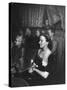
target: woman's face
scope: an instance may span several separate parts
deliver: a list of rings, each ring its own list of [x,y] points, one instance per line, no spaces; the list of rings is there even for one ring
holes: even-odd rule
[[[44,48],[45,45],[47,45],[47,42],[45,37],[44,36],[40,36],[40,42],[39,40],[40,48]]]

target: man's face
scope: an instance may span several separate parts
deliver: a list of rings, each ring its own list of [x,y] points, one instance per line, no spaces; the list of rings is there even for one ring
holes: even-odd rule
[[[31,34],[31,30],[28,28],[27,27],[26,32],[25,34],[30,36]]]
[[[50,30],[48,30],[48,33],[50,37],[53,35],[52,31]]]
[[[36,36],[40,36],[40,31],[37,30],[36,32]]]
[[[17,36],[16,39],[16,45],[19,46],[21,45],[22,41],[22,36]]]

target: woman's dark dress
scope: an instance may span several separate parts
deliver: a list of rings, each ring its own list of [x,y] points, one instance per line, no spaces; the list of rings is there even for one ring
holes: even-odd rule
[[[48,61],[48,65],[46,67],[42,66],[42,60],[37,54],[34,62],[38,65],[38,69],[41,71],[45,71],[49,72],[49,76],[45,79],[40,75],[36,72],[35,71],[31,74],[30,74],[27,72],[26,72],[22,75],[25,76],[25,80],[29,83],[30,86],[41,85],[55,84],[56,84],[56,80],[55,76],[57,75],[55,73],[56,69],[55,71],[56,67],[56,62],[57,61],[53,60],[53,56],[51,54],[49,57]]]
[[[28,70],[23,72],[22,74],[17,74],[14,76],[19,77],[25,80],[25,82],[26,80],[30,87],[31,86],[44,85],[56,84],[56,60],[54,60],[54,56],[52,55],[49,56],[48,61],[48,65],[46,67],[42,66],[42,60],[37,54],[34,61],[38,66],[38,69],[41,71],[45,71],[49,72],[49,76],[45,79],[40,75],[38,73],[34,71],[34,72],[30,74],[29,72],[28,74]]]

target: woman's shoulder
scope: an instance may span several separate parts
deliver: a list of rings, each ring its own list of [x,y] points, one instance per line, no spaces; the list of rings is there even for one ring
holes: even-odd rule
[[[40,48],[38,51],[38,56],[41,52],[43,55],[44,53],[44,56],[49,56],[51,54],[51,50],[48,48],[44,51],[43,52],[43,53],[42,52],[42,50]]]
[[[47,47],[46,54],[47,55],[49,56],[51,54],[51,50],[48,48]]]

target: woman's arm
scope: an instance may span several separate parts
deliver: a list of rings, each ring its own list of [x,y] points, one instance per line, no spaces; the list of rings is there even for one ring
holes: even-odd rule
[[[44,71],[40,71],[39,69],[33,68],[34,72],[35,71],[45,79],[48,77],[49,73],[50,72]]]
[[[48,64],[48,59],[51,54],[51,51],[48,49],[43,58],[42,62],[42,66],[46,67]]]

